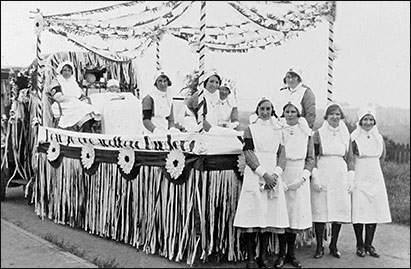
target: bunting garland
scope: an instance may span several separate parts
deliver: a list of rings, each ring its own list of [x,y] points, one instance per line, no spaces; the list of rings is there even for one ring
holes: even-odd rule
[[[96,53],[111,60],[120,61],[130,60],[136,58],[138,53],[142,54],[146,48],[151,45],[153,41],[148,39],[156,39],[164,32],[162,29],[180,17],[190,6],[192,2],[178,1],[167,4],[169,8],[161,13],[142,22],[136,22],[132,27],[112,26],[105,21],[106,25],[99,24],[93,25],[88,22],[81,24],[71,21],[47,20],[45,26],[51,33],[63,36],[70,41],[81,47]],[[98,40],[89,40],[87,42],[80,39],[88,37],[99,37],[102,41],[112,39],[128,41],[134,41],[127,43],[123,43],[124,49],[120,50],[114,48],[102,47],[96,44]],[[116,42],[117,46],[123,44]],[[140,43],[136,47],[136,42]],[[124,32],[122,34],[120,30]],[[96,45],[90,45],[94,43]]]

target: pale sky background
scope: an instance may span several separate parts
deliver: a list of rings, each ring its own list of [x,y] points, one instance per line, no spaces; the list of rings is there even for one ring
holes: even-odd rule
[[[363,2],[351,1],[345,2],[337,1],[337,17],[334,29],[334,39],[339,52],[334,64],[333,99],[338,102],[345,103],[352,107],[356,107],[371,103],[386,107],[410,108],[410,1],[371,1]],[[319,109],[326,105],[328,25],[324,23],[277,47],[273,47],[262,50],[258,49],[247,53],[221,53],[211,52],[206,55],[206,68],[216,67],[223,74],[237,82],[237,94],[240,110],[252,111],[260,97],[268,97],[282,86],[282,79],[286,71],[291,67],[302,69],[304,83],[311,87],[316,95]],[[1,66],[18,66],[25,67],[35,59],[36,39],[34,32],[34,22],[28,18],[32,15],[28,11],[38,8],[46,15],[91,9],[116,3],[120,1],[81,2],[61,1],[55,2],[33,1],[1,1]],[[184,75],[198,66],[198,56],[193,53],[185,41],[166,35],[161,44],[161,57],[163,66],[173,81],[173,91],[177,92],[181,88]],[[137,62],[140,87],[143,91],[152,86],[152,80],[155,69],[154,47],[150,47]],[[79,49],[63,38],[43,31],[42,40],[42,53]],[[213,8],[211,2],[207,11],[214,14],[209,19],[217,18],[229,21],[231,15],[226,10]],[[185,24],[199,25],[196,16],[186,16],[184,20]]]

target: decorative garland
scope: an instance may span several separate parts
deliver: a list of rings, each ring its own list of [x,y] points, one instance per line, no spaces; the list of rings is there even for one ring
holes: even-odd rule
[[[112,163],[117,164],[120,172],[123,177],[128,180],[134,180],[139,173],[141,166],[157,166],[163,168],[167,178],[176,184],[184,183],[188,178],[190,169],[194,169],[202,171],[211,171],[234,170],[240,176],[243,172],[245,163],[245,159],[238,154],[224,155],[200,155],[185,153],[178,149],[175,149],[168,152],[157,152],[139,151],[128,148],[122,148],[115,151],[97,149],[91,144],[87,143],[81,147],[75,147],[67,146],[55,141],[51,141],[46,143],[40,143],[37,149],[39,153],[46,153],[48,162],[55,168],[59,167],[64,157],[66,158],[79,159],[82,166],[86,173],[92,175],[96,172],[99,163]]]
[[[63,32],[72,33],[79,36],[97,35],[104,39],[138,39],[147,36],[148,34],[152,34],[152,27],[157,28],[161,25],[168,25],[181,16],[190,6],[191,2],[180,1],[174,3],[171,10],[166,10],[155,16],[157,17],[150,17],[144,21],[134,23],[135,20],[131,20],[134,24],[130,27],[126,27],[121,25],[117,26],[110,26],[110,22],[104,21],[106,26],[101,24],[101,20],[93,24],[88,19],[82,24],[76,23],[71,20],[70,21],[50,20],[46,20],[46,28],[52,28],[57,32],[61,27]],[[137,17],[143,17],[148,14],[142,14]],[[119,34],[119,31],[124,32]],[[126,34],[122,33],[128,32]]]
[[[129,34],[123,34],[119,33],[117,28],[108,26],[106,27],[99,25],[92,28],[88,27],[84,28],[80,25],[77,25],[72,22],[70,24],[52,21],[47,21],[46,28],[52,33],[63,36],[78,46],[94,52],[95,53],[110,60],[117,61],[128,61],[136,58],[135,52],[143,53],[145,49],[151,46],[152,40],[157,38],[157,36],[163,32],[163,27],[159,27],[159,25],[167,26],[182,15],[190,6],[192,2],[177,2],[172,10],[156,18],[152,18],[145,23],[135,23],[132,28],[128,29],[124,27],[120,28],[124,31],[128,30]],[[87,45],[85,41],[80,41],[77,37],[94,36],[97,35],[103,40],[114,39],[120,39],[124,40],[135,39],[140,41],[138,46],[133,43],[134,48],[128,48],[126,47],[122,50],[113,51],[113,50],[107,47],[103,48],[90,45]],[[148,26],[149,23],[153,24],[153,21],[157,23],[150,29]],[[135,33],[137,29],[139,29],[139,33]],[[143,30],[142,26],[146,26]],[[133,55],[129,57],[125,55]],[[93,30],[87,30],[87,28],[91,29]]]
[[[147,1],[130,1],[130,2],[113,5],[106,7],[91,10],[75,12],[61,14],[57,14],[44,16],[44,18],[50,18],[67,17],[77,15],[89,15],[97,13],[107,12],[108,11],[117,9],[123,7],[128,7],[138,5]]]

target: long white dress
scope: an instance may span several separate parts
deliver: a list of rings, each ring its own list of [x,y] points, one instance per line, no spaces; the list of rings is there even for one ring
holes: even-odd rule
[[[387,223],[391,222],[391,217],[387,194],[385,183],[380,163],[380,158],[383,152],[383,137],[378,133],[369,135],[367,132],[362,130],[354,140],[357,145],[359,155],[355,155],[355,186],[352,195],[352,223]]]
[[[274,196],[270,190],[260,190],[260,185],[266,181],[256,174],[247,166],[244,172],[244,178],[239,200],[234,221],[234,226],[244,228],[266,228],[270,227],[279,228],[287,228],[289,225],[286,203],[284,191],[280,177],[277,185],[274,190]],[[281,140],[281,131],[279,125],[272,124],[268,121],[258,120],[256,123],[249,126],[253,139],[254,147],[254,151],[261,165],[266,169],[268,173],[273,173],[277,165],[277,153]],[[275,122],[271,119],[271,123]]]
[[[285,148],[285,153],[287,160],[285,169],[283,173],[283,180],[286,185],[291,184],[296,178],[301,178],[303,173],[307,151],[309,137],[307,124],[304,118],[300,118],[298,125],[290,126],[285,124],[283,131],[283,141]],[[296,190],[289,190],[285,193],[289,217],[290,227],[292,229],[298,229],[300,230],[312,227],[310,192],[310,185],[308,181],[302,184],[301,187]],[[304,120],[305,122],[305,130],[300,125]]]
[[[348,169],[347,164],[344,158],[348,149],[347,146],[350,142],[349,133],[343,136],[343,128],[346,127],[342,121],[340,121],[340,128],[334,129],[325,122],[322,127],[318,130],[321,141],[322,152],[317,161],[317,166],[318,176],[322,185],[327,189],[320,192],[312,191],[311,195],[312,211],[312,218],[314,222],[342,222],[347,223],[351,222],[351,197],[347,190],[348,182]]]

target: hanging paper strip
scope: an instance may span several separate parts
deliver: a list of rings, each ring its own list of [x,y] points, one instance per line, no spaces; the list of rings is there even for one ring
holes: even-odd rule
[[[39,177],[35,184],[35,212],[41,218],[47,217],[57,223],[81,228],[91,233],[129,244],[148,253],[161,255],[171,260],[181,261],[186,260],[191,266],[196,258],[196,252],[205,253],[203,260],[209,255],[215,253],[228,253],[228,261],[238,261],[243,259],[238,233],[233,224],[241,183],[232,170],[216,171],[201,171],[192,169],[186,182],[180,185],[175,185],[165,178],[163,170],[159,167],[142,166],[136,180],[128,181],[121,177],[116,164],[103,162],[94,175],[83,174],[81,160],[65,157],[60,167],[54,168],[49,165],[45,153],[39,153]],[[199,232],[202,236],[196,233],[197,227]]]

